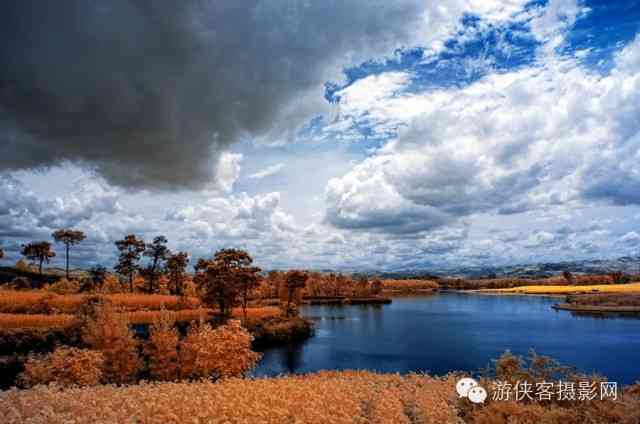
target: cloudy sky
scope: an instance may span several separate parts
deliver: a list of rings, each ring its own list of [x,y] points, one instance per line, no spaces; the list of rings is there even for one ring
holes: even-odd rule
[[[18,259],[21,242],[49,238],[54,228],[71,227],[84,230],[89,237],[75,253],[76,263],[114,265],[116,252],[113,242],[132,232],[148,240],[159,234],[167,235],[171,249],[189,251],[193,257],[209,256],[220,247],[246,248],[264,268],[300,267],[375,270],[431,269],[465,265],[496,265],[637,255],[640,245],[640,1],[407,0],[243,1],[96,1],[4,2],[0,5],[0,241],[10,261]]]

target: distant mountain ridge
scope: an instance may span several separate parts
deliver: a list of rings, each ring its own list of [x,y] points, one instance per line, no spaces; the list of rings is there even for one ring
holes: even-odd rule
[[[464,266],[438,269],[438,268],[419,270],[402,270],[367,274],[376,274],[383,278],[425,278],[434,277],[487,278],[513,277],[528,278],[542,278],[560,274],[565,270],[573,273],[594,274],[604,274],[619,271],[629,274],[640,274],[640,256],[624,256],[614,259],[600,259],[554,262],[543,262],[531,264],[521,264],[501,266]]]

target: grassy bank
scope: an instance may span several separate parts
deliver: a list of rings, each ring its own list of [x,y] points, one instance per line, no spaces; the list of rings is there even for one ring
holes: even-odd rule
[[[318,305],[322,304],[337,305],[362,304],[387,304],[392,303],[392,299],[384,297],[375,296],[367,297],[343,297],[319,296],[317,297],[304,297],[302,301],[303,304]]]
[[[324,372],[308,375],[256,380],[230,379],[220,383],[203,382],[191,383],[157,383],[120,388],[105,386],[60,391],[54,388],[41,388],[0,393],[0,413],[5,423],[120,422],[175,423],[197,422],[278,423],[292,422],[309,423],[440,423],[455,422],[455,412],[452,407],[455,383],[453,378],[440,379],[415,375],[406,376],[377,374],[366,372],[345,371],[341,372]]]
[[[313,374],[256,379],[231,378],[218,382],[151,383],[120,387],[109,385],[64,389],[42,386],[27,390],[12,390],[0,392],[0,413],[5,423],[89,423],[100,422],[181,423],[330,423],[477,424],[531,424],[536,423],[559,424],[608,423],[631,424],[640,421],[640,389],[638,385],[621,389],[617,399],[570,401],[558,403],[552,401],[492,400],[492,380],[480,380],[484,387],[488,387],[489,396],[484,404],[475,405],[457,396],[454,386],[459,376],[449,375],[441,378],[422,375],[379,374],[363,371],[325,371]]]
[[[554,309],[567,310],[576,312],[629,313],[640,313],[640,293],[600,293],[596,294],[590,294],[570,295],[566,297],[566,302],[554,305]]]
[[[487,293],[504,293],[527,294],[542,294],[563,295],[583,293],[595,293],[600,292],[607,293],[640,294],[640,283],[630,283],[628,284],[608,284],[586,285],[532,285],[509,288],[495,289],[481,289],[476,291]]]

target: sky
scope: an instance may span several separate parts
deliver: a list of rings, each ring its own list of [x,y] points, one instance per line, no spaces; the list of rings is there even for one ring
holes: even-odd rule
[[[167,236],[171,250],[189,252],[193,262],[225,247],[246,249],[263,269],[301,268],[373,271],[422,270],[636,256],[640,247],[640,1],[402,0],[252,1],[71,1],[62,2],[3,2],[0,6],[0,242],[7,262],[18,260],[20,245],[31,240],[50,240],[52,230],[69,227],[83,230],[88,237],[72,254],[76,266],[114,265],[117,255],[114,242],[132,233],[148,241],[160,234]],[[62,247],[54,262],[63,265]]]

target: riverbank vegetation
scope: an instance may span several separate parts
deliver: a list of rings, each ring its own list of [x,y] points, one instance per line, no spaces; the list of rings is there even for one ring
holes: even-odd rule
[[[576,274],[566,271],[561,274],[545,278],[490,278],[476,279],[442,278],[437,281],[442,288],[458,290],[510,289],[532,286],[594,286],[611,285],[618,286],[640,282],[640,275],[629,275],[619,272],[615,272],[608,274]]]
[[[628,293],[624,294],[616,293],[607,293],[589,294],[571,295],[567,296],[565,302],[554,305],[555,309],[567,310],[577,312],[581,312],[622,313],[640,313],[640,292],[636,293]]]
[[[16,267],[18,276],[0,288],[0,371],[3,375],[1,387],[16,384],[26,388],[41,383],[68,384],[76,378],[78,384],[133,383],[142,380],[176,380],[239,376],[252,369],[260,356],[252,348],[271,343],[285,343],[311,336],[312,323],[298,316],[298,310],[308,278],[308,272],[294,270],[278,273],[275,302],[267,305],[260,302],[259,287],[267,284],[247,252],[235,249],[221,249],[210,258],[199,258],[192,273],[186,272],[189,259],[186,253],[168,251],[166,238],[159,236],[148,244],[131,234],[115,243],[119,253],[114,273],[97,265],[82,273],[68,269],[71,247],[84,240],[84,235],[74,230],[61,230],[54,233],[54,238],[65,245],[66,266],[63,274],[53,278],[43,266],[55,255],[52,244],[44,241],[26,244],[22,254],[37,265],[37,273],[23,262]]]
[[[590,400],[540,400],[535,396],[518,400],[496,400],[497,382],[513,385],[525,382],[535,387],[536,383],[560,381],[577,383],[588,377],[578,375],[548,358],[534,355],[528,360],[506,353],[496,362],[491,374],[480,379],[480,384],[488,390],[488,399],[482,404],[474,404],[456,395],[455,384],[462,374],[451,374],[440,377],[417,374],[380,374],[364,371],[326,371],[305,375],[295,375],[272,378],[251,379],[232,377],[213,382],[208,380],[151,383],[118,387],[113,385],[94,385],[97,375],[90,370],[73,377],[71,370],[63,373],[62,377],[89,383],[89,387],[38,386],[28,390],[10,390],[0,393],[0,411],[6,423],[119,422],[245,422],[420,423],[437,424],[452,423],[493,424],[510,422],[514,424],[537,423],[560,424],[607,423],[631,424],[640,421],[640,385],[620,388],[616,397],[597,398]],[[100,363],[99,357],[68,350],[59,354],[60,358],[75,358],[88,365]],[[169,360],[157,370],[173,369]],[[599,377],[590,376],[587,381],[602,381]],[[167,336],[171,345],[176,338]]]
[[[599,292],[608,293],[633,294],[640,294],[640,283],[630,283],[626,284],[608,284],[586,285],[571,286],[567,285],[559,285],[555,286],[545,285],[529,285],[512,288],[498,289],[483,289],[484,292],[505,293],[534,294],[543,294],[560,295],[584,293],[595,293]]]

